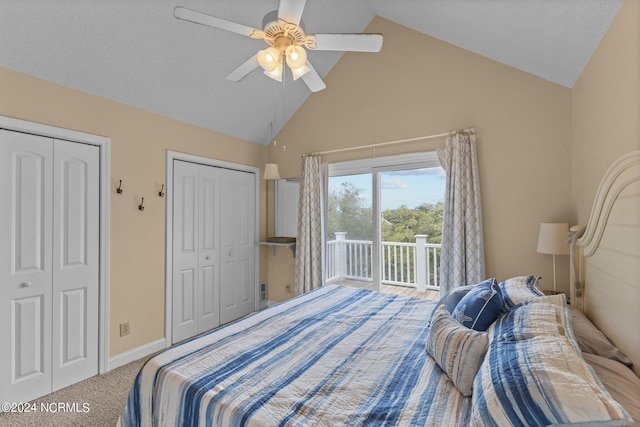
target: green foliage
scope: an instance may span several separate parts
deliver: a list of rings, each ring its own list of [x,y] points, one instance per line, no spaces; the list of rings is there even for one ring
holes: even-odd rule
[[[342,182],[340,192],[332,191],[328,196],[327,223],[327,240],[335,240],[335,232],[346,232],[349,240],[372,240],[372,208],[363,206],[362,199],[362,189],[358,189],[351,182]]]
[[[425,203],[415,208],[411,209],[403,205],[395,209],[387,209],[382,214],[383,219],[382,226],[382,240],[389,242],[415,242],[415,235],[427,234],[427,243],[441,243],[443,215],[443,203],[440,202],[434,205]]]
[[[443,202],[434,205],[425,203],[413,209],[403,205],[395,209],[387,209],[382,214],[382,240],[389,242],[415,242],[415,235],[426,234],[428,243],[441,243],[443,214]],[[328,195],[327,240],[335,240],[335,232],[343,231],[347,233],[347,240],[372,240],[372,208],[363,206],[362,189],[356,188],[351,182],[342,182],[340,191],[333,191]]]

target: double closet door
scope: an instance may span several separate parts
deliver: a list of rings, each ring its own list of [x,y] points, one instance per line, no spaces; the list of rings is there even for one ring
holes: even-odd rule
[[[25,402],[97,374],[98,370],[99,230],[99,147],[0,129],[0,343],[0,401]]]
[[[255,282],[255,174],[173,159],[173,285],[172,342],[178,342],[243,316],[255,310],[256,287]]]

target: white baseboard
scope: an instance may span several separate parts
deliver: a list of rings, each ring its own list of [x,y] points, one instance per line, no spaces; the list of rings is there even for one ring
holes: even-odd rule
[[[164,338],[162,338],[125,352],[109,358],[108,365],[108,370],[114,369],[162,350],[166,348],[166,342]]]

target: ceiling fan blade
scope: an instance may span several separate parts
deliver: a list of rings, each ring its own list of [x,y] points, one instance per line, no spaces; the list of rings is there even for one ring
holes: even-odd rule
[[[231,81],[238,82],[245,78],[249,74],[260,66],[257,59],[257,55],[255,55],[250,58],[244,63],[237,68],[226,76],[225,75],[225,79]]]
[[[294,24],[299,25],[302,15],[306,0],[280,0],[278,10],[278,18],[290,23]]]
[[[310,49],[325,51],[347,51],[370,52],[380,52],[383,42],[383,38],[382,34],[315,34],[315,45]]]
[[[322,90],[326,88],[326,84],[325,83],[317,72],[313,67],[309,61],[307,61],[306,65],[310,70],[301,77],[301,78],[312,92],[317,92]]]
[[[243,35],[250,36],[258,30],[247,26],[196,11],[179,6],[174,8],[174,16],[179,19],[191,22],[216,28]]]

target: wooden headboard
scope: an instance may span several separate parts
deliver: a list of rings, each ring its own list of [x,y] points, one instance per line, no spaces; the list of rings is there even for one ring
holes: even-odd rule
[[[582,249],[581,268],[582,297],[572,298],[584,311],[594,324],[608,336],[610,340],[634,362],[634,372],[640,376],[640,150],[635,150],[621,157],[610,167],[600,185],[584,235],[577,242]]]

